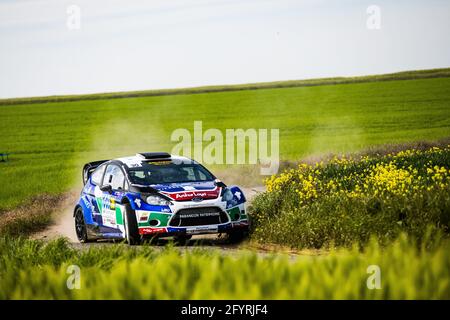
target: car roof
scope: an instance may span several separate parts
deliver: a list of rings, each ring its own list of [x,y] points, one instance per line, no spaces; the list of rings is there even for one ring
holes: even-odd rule
[[[122,163],[128,167],[129,168],[140,167],[144,164],[150,162],[165,161],[169,161],[169,160],[177,162],[190,163],[198,163],[194,160],[190,159],[186,157],[174,155],[168,155],[171,157],[166,157],[166,156],[159,158],[154,157],[148,158],[143,154],[138,153],[137,155],[124,157],[114,159],[111,161],[118,161]]]

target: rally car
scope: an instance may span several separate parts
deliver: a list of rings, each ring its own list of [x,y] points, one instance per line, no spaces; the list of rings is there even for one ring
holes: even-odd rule
[[[103,239],[124,239],[131,245],[138,244],[146,238],[173,237],[178,242],[186,242],[192,235],[214,233],[227,235],[229,241],[234,242],[242,240],[248,232],[249,222],[245,207],[246,199],[241,189],[236,186],[227,186],[203,166],[194,160],[162,152],[140,153],[133,156],[87,163],[83,168],[83,188],[79,200],[74,209],[75,231],[80,242],[88,242]]]

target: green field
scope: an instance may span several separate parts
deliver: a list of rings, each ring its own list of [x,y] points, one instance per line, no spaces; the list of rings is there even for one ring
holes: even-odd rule
[[[243,246],[238,250],[198,246],[181,247],[168,244],[163,248],[147,243],[141,246],[130,246],[123,244],[106,244],[74,246],[62,238],[47,242],[8,236],[0,237],[0,299],[281,299],[450,299],[450,259],[449,218],[450,146],[442,148],[402,151],[396,154],[365,156],[361,158],[335,158],[329,162],[310,165],[305,164],[270,178],[267,182],[268,191],[257,196],[250,211],[254,228],[249,246]],[[79,287],[71,288],[73,267],[80,271]],[[320,249],[296,251],[290,256],[279,252],[288,247]],[[267,244],[279,244],[276,253],[269,254]],[[255,251],[258,242],[265,251]],[[375,271],[380,280],[374,280]]]
[[[34,103],[11,105],[6,104],[0,105],[0,152],[11,152],[11,161],[0,164],[0,210],[8,210],[41,193],[58,194],[80,184],[80,165],[86,161],[119,156],[145,150],[171,150],[170,133],[177,128],[192,129],[194,120],[203,120],[203,130],[210,128],[280,128],[280,158],[287,160],[297,160],[303,156],[328,152],[354,151],[377,144],[442,138],[450,135],[450,77],[313,86],[206,93],[169,95],[114,99],[83,100],[68,102]]]
[[[234,255],[224,255],[219,252],[198,249],[187,254],[171,248],[159,251],[147,246],[131,249],[119,245],[85,250],[72,249],[61,240],[45,245],[35,241],[0,239],[0,249],[3,253],[0,257],[0,299],[215,299],[450,299],[450,250],[448,241],[430,250],[417,249],[406,237],[400,237],[396,243],[383,251],[375,242],[368,246],[363,254],[356,250],[337,250],[325,256],[299,256],[295,260],[283,255],[262,257],[250,252]],[[67,285],[71,264],[79,267],[81,279],[79,289],[69,289]],[[370,279],[374,271],[370,265],[379,267],[380,283],[378,288],[374,287],[375,282]]]
[[[0,152],[10,152],[10,162],[0,162],[0,299],[303,299],[450,299],[449,206],[450,68],[379,76],[309,80],[233,86],[77,96],[0,100]],[[170,141],[171,132],[178,128],[192,129],[196,120],[203,120],[203,129],[252,128],[278,128],[280,132],[280,157],[291,165],[306,157],[313,167],[298,168],[271,178],[267,192],[257,196],[251,212],[256,230],[252,230],[251,244],[301,248],[320,248],[318,256],[300,255],[294,258],[282,255],[267,256],[251,252],[226,253],[216,250],[167,248],[162,251],[147,245],[136,248],[115,244],[78,250],[61,239],[47,243],[15,237],[43,227],[51,221],[50,211],[58,202],[57,196],[81,186],[81,165],[88,161],[111,158],[143,151],[165,150],[170,152],[175,143]],[[338,161],[315,167],[314,160],[322,160],[324,154],[356,152],[379,145],[385,153],[364,160]],[[442,148],[387,156],[390,148],[382,145],[437,140]],[[215,165],[213,170],[228,183],[242,181],[246,168]],[[81,289],[72,291],[67,288],[67,267],[74,264],[81,268]],[[370,290],[367,286],[367,267],[377,264],[381,271],[381,289]],[[251,184],[261,184],[264,177],[258,176]],[[328,184],[336,183],[336,190]]]
[[[303,87],[342,84],[349,84],[367,82],[374,82],[398,80],[424,79],[435,78],[450,77],[450,68],[435,69],[408,71],[386,74],[364,76],[350,77],[319,78],[315,79],[281,81],[230,85],[207,86],[184,88],[151,90],[122,92],[104,93],[73,95],[53,96],[0,99],[0,105],[12,105],[28,103],[62,102],[86,100],[94,100],[124,98],[173,95],[223,92],[253,90],[280,88]]]

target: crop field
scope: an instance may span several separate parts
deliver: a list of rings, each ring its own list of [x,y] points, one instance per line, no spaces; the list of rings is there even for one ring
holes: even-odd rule
[[[10,161],[0,163],[0,299],[372,299],[450,299],[450,141],[450,68],[377,76],[308,80],[232,86],[59,97],[28,98],[0,100],[0,153],[10,153]],[[81,187],[81,166],[88,161],[107,159],[143,151],[170,151],[176,142],[170,141],[171,133],[180,127],[192,130],[194,121],[203,121],[202,129],[280,129],[280,157],[287,170],[271,177],[260,176],[249,182],[251,186],[266,184],[267,190],[254,198],[250,208],[252,227],[249,244],[231,253],[215,248],[182,248],[170,245],[164,249],[146,244],[136,248],[120,244],[84,246],[82,250],[62,238],[46,242],[24,238],[51,223],[51,209],[65,199],[68,193]],[[210,166],[226,183],[242,183],[243,167],[227,165]],[[72,289],[67,285],[68,270],[74,266],[81,268],[80,288]],[[260,253],[252,249],[259,246],[277,246],[294,251],[294,255]],[[381,285],[374,289],[368,282],[372,265],[381,271]],[[309,249],[315,254],[303,254]]]
[[[19,240],[0,239],[0,250],[4,253],[0,257],[0,299],[218,299],[450,299],[450,249],[447,242],[428,250],[418,249],[403,235],[389,249],[381,250],[375,242],[369,245],[363,254],[354,249],[334,251],[326,256],[298,258],[294,260],[282,255],[270,256],[262,258],[251,252],[243,253],[236,256],[225,256],[219,253],[198,250],[185,255],[169,247],[160,253],[149,247],[142,247],[137,250],[125,250],[120,246],[79,251],[72,249],[62,239],[44,245],[40,242]],[[79,266],[81,277],[77,287],[67,287],[69,266]],[[378,287],[369,280],[372,265],[379,266],[381,273],[381,283]]]
[[[339,299],[450,299],[450,244],[449,235],[450,191],[450,146],[420,150],[405,150],[394,154],[354,156],[346,158],[334,158],[313,165],[301,163],[298,167],[271,177],[266,182],[268,191],[257,196],[252,205],[250,213],[254,223],[251,239],[263,245],[268,243],[301,248],[319,248],[318,254],[264,254],[243,250],[234,253],[197,247],[189,251],[168,245],[162,250],[148,244],[138,247],[117,244],[109,246],[92,246],[82,250],[75,248],[62,238],[48,243],[16,237],[0,237],[0,299]],[[75,288],[68,275],[75,269],[79,270],[80,279]],[[382,276],[378,282],[370,276],[377,271]]]
[[[328,81],[323,85],[277,88],[264,88],[257,90],[247,90],[154,96],[140,96],[118,99],[78,97],[76,101],[57,100],[40,104],[38,100],[0,100],[0,152],[11,152],[10,162],[0,163],[0,212],[10,210],[40,194],[56,195],[80,185],[80,167],[84,162],[152,150],[170,150],[176,144],[170,141],[171,132],[178,128],[192,129],[194,120],[203,120],[203,129],[214,128],[221,130],[228,128],[280,128],[280,155],[282,160],[298,160],[305,156],[318,155],[329,152],[350,152],[378,144],[437,139],[450,136],[450,79],[443,70],[436,78],[417,78],[420,73],[412,72],[398,75],[399,81],[392,76],[386,81],[380,81],[375,77],[366,77],[359,82],[347,84],[340,78],[341,84],[327,85]]]

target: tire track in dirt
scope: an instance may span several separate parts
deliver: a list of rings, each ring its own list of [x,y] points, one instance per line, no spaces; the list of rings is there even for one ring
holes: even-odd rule
[[[35,239],[46,240],[50,240],[55,239],[59,237],[66,237],[72,243],[77,243],[78,241],[75,231],[74,221],[73,216],[73,210],[77,202],[80,193],[75,191],[72,191],[65,193],[64,199],[56,209],[52,213],[52,223],[48,227],[43,230],[32,235],[31,238]]]
[[[33,197],[24,203],[13,209],[9,210],[0,211],[0,235],[21,236],[26,235],[46,227],[51,221],[51,214],[55,209],[56,206],[58,209],[67,198],[69,194],[66,193],[57,195],[43,194]]]

